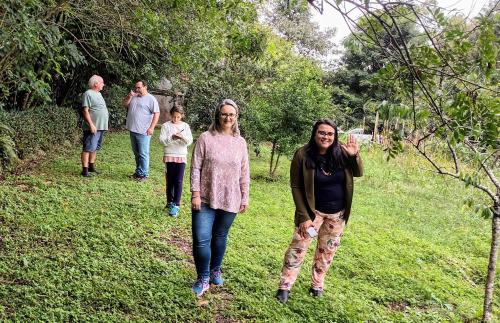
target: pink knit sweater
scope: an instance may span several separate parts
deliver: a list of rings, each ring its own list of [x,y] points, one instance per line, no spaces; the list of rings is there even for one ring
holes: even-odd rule
[[[249,195],[249,167],[247,147],[245,139],[240,136],[232,136],[206,131],[200,135],[196,143],[192,156],[190,177],[191,181],[191,192],[200,192],[201,201],[207,204],[214,209],[221,209],[225,211],[237,213],[241,205],[248,205]]]

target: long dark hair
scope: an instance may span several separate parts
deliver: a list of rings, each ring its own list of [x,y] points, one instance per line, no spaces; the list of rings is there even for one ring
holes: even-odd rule
[[[337,127],[332,120],[324,118],[317,121],[315,123],[312,130],[310,139],[308,143],[305,148],[306,152],[306,168],[316,168],[317,166],[321,166],[329,171],[346,167],[346,158],[342,150],[341,145],[338,139],[338,132]],[[328,149],[324,157],[325,161],[325,165],[317,165],[319,161],[319,152],[316,143],[315,139],[316,133],[320,125],[324,124],[331,126],[334,130],[334,136],[333,143]]]

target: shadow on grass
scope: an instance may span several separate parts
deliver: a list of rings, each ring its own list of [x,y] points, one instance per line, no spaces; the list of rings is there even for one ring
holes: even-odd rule
[[[257,181],[269,183],[274,183],[279,182],[284,180],[284,176],[278,175],[270,176],[269,174],[263,175],[265,174],[255,174],[257,175],[252,175],[251,178],[252,180]]]

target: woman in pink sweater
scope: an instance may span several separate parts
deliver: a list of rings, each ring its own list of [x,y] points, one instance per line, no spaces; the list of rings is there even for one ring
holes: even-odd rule
[[[192,218],[193,253],[197,274],[197,279],[192,288],[193,292],[199,297],[209,288],[210,283],[217,286],[222,286],[221,267],[226,248],[228,232],[238,212],[243,214],[248,206],[249,184],[249,167],[246,140],[240,136],[237,122],[238,114],[238,106],[231,100],[225,99],[217,107],[214,115],[214,119],[208,131],[201,134],[196,143],[193,153],[191,168]]]

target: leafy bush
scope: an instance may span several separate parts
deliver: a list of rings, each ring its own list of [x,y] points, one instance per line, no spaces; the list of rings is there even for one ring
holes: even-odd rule
[[[54,106],[39,107],[26,111],[10,112],[7,116],[6,122],[14,131],[12,139],[15,143],[16,152],[18,157],[22,159],[33,158],[54,147],[69,146],[78,142],[79,138],[78,115],[73,109],[69,108]]]
[[[2,110],[2,114],[0,116],[0,172],[1,174],[4,170],[8,170],[15,166],[18,161],[17,156],[15,152],[15,144],[12,139],[13,131],[10,127],[8,127],[4,119],[5,115]]]
[[[104,91],[103,95],[106,102],[109,113],[109,127],[112,129],[119,129],[124,128],[127,113],[127,109],[122,106],[123,97],[130,91],[124,87],[117,84],[113,84]]]

